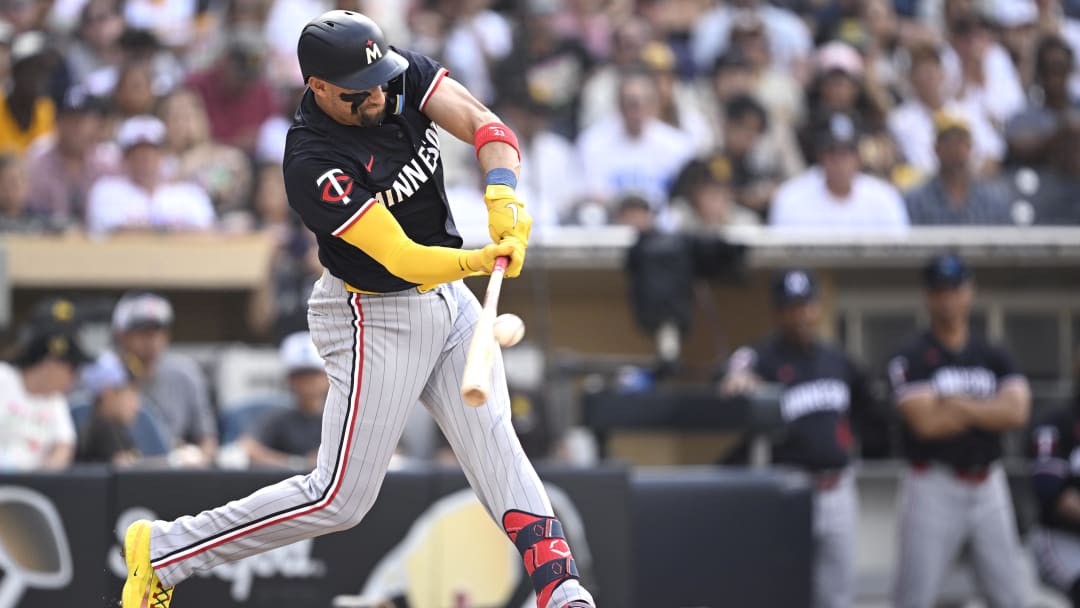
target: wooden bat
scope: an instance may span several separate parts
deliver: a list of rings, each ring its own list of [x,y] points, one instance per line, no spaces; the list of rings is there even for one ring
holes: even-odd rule
[[[463,373],[461,391],[462,397],[467,404],[474,407],[481,406],[487,401],[491,388],[492,372],[495,349],[497,345],[494,335],[493,329],[502,282],[509,258],[501,255],[496,260],[485,294],[482,309],[471,340]]]

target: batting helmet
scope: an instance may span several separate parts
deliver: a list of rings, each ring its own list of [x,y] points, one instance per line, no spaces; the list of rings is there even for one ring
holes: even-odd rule
[[[332,10],[309,22],[302,31],[298,44],[298,59],[305,82],[313,76],[343,88],[353,90],[364,90],[387,83],[403,74],[409,64],[405,58],[390,49],[379,26],[367,17],[357,12],[342,10]]]

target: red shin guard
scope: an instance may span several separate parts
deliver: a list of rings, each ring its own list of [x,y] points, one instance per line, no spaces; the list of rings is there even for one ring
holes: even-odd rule
[[[505,531],[523,555],[523,561],[528,574],[532,579],[537,595],[537,608],[546,608],[555,589],[565,581],[578,578],[578,572],[562,530],[561,523],[553,517],[546,517],[515,510],[511,510],[504,514],[502,523]]]

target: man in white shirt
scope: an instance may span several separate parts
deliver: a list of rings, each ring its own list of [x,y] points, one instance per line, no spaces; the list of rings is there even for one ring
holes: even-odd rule
[[[910,53],[910,79],[913,89],[913,96],[891,111],[887,121],[889,130],[896,141],[906,161],[925,178],[937,173],[938,161],[935,149],[936,141],[935,116],[946,115],[962,120],[968,125],[972,140],[973,169],[979,174],[991,173],[1005,153],[1005,143],[1003,137],[991,124],[986,113],[968,103],[949,99],[946,93],[946,78],[938,52],[932,46],[915,47]]]
[[[165,138],[165,125],[153,116],[136,116],[122,123],[117,134],[117,142],[123,153],[123,171],[122,175],[101,177],[92,187],[88,195],[86,224],[89,232],[99,234],[125,230],[154,230],[177,231],[207,230],[213,227],[215,214],[211,201],[205,191],[195,184],[180,182],[170,183],[163,180],[161,168],[163,157],[161,148]]]
[[[667,209],[669,189],[678,171],[695,153],[695,143],[687,134],[659,120],[655,81],[649,73],[633,72],[624,76],[619,87],[619,114],[598,123],[581,134],[578,143],[578,150],[587,198],[611,208],[615,199],[627,194],[636,194],[646,199],[657,213],[660,227],[670,226]]]
[[[757,0],[731,0],[727,2],[719,2],[698,20],[691,34],[691,50],[695,64],[703,72],[709,69],[718,57],[728,50],[733,23],[738,19],[757,17],[762,21],[769,44],[769,52],[774,67],[780,70],[800,70],[813,51],[813,41],[810,31],[804,22],[792,11]]]
[[[71,463],[74,453],[76,433],[65,394],[75,382],[77,368],[88,360],[76,337],[76,329],[73,325],[50,320],[36,324],[22,341],[12,364],[0,363],[0,471],[7,472],[54,470],[63,469]]]
[[[789,180],[780,186],[772,203],[769,219],[771,226],[784,229],[814,229],[818,231],[881,232],[902,233],[908,228],[909,221],[905,205],[899,193],[889,183],[860,171],[858,152],[858,135],[849,116],[839,114],[832,118],[826,131],[815,139],[820,144],[819,163],[804,173]]]

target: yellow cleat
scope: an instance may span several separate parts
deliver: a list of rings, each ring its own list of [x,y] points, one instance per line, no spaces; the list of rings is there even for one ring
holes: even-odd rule
[[[150,563],[150,552],[151,522],[146,520],[139,520],[130,525],[125,533],[124,556],[128,572],[122,595],[122,608],[169,608],[174,588],[163,588]]]

